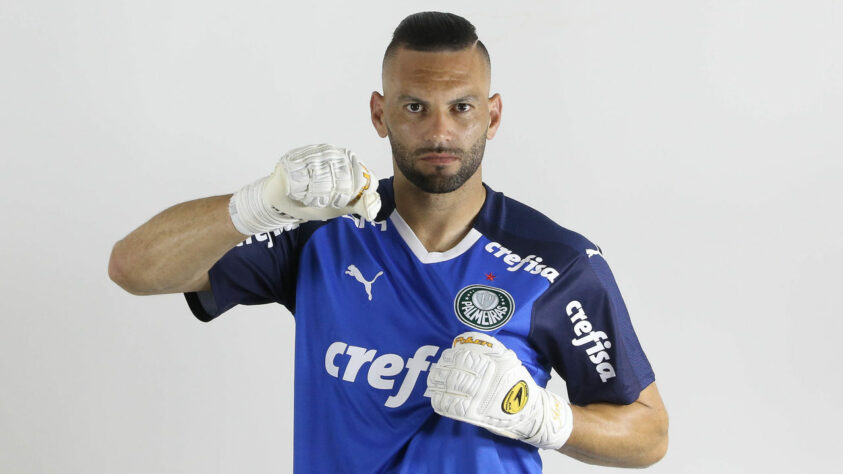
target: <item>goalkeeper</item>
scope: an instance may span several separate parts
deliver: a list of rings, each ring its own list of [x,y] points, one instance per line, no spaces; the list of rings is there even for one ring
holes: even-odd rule
[[[296,316],[294,470],[298,473],[519,473],[541,473],[540,449],[555,450],[587,463],[621,467],[644,467],[660,460],[667,450],[667,416],[655,383],[655,375],[639,343],[617,285],[599,247],[525,205],[494,190],[481,181],[485,142],[493,138],[501,122],[501,95],[489,95],[491,67],[488,54],[469,21],[452,14],[426,12],[409,16],[398,26],[383,58],[383,93],[371,93],[370,116],[377,133],[391,143],[394,177],[381,180],[350,150],[325,144],[296,147],[283,155],[268,175],[229,194],[177,204],[154,217],[114,245],[109,265],[110,278],[132,294],[183,293],[194,316],[208,322],[237,305],[281,303]],[[552,369],[566,380],[567,398],[545,389]],[[511,157],[522,161],[549,158]]]

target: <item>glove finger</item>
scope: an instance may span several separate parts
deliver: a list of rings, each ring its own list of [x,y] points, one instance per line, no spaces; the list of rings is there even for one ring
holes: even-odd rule
[[[477,386],[476,377],[458,368],[452,367],[448,368],[439,366],[433,366],[429,371],[427,379],[427,384],[428,390],[447,394],[452,396],[467,397],[471,396],[472,391],[476,392]]]
[[[338,208],[343,207],[348,200],[353,185],[352,180],[351,166],[346,154],[347,150],[331,148],[310,157],[307,166],[309,177],[309,184],[304,202],[308,205],[319,207],[325,207],[330,206]]]
[[[429,371],[427,379],[427,387],[430,389],[445,390],[446,386],[446,379],[448,370],[440,367],[433,366]]]
[[[442,412],[459,417],[465,417],[469,410],[471,400],[463,396],[456,396],[449,394],[444,394],[441,400],[441,408]]]
[[[446,348],[448,349],[443,350],[438,361],[434,364],[440,366],[445,366],[450,367],[454,365],[455,358],[455,354],[456,354],[455,350],[451,348]]]
[[[289,151],[280,158],[279,163],[283,168],[286,176],[287,182],[288,197],[300,201],[306,198],[309,184],[310,184],[310,173],[307,167],[308,163],[308,158],[321,150],[327,149],[328,144],[320,144],[318,145],[309,145],[296,148]]]
[[[431,407],[437,412],[442,415],[452,417],[456,415],[461,417],[467,413],[470,399],[464,395],[435,390],[430,390]]]
[[[353,179],[349,151],[326,144],[320,144],[297,148],[287,153],[279,160],[285,168],[288,182],[288,197],[299,201],[306,206],[313,207],[325,207],[333,205],[344,199],[337,199],[337,195],[344,195],[349,196],[353,187]]]
[[[307,165],[307,170],[309,177],[309,181],[303,202],[310,206],[323,207],[330,205],[339,183],[337,171],[342,169],[342,163],[338,162],[337,157],[327,156],[318,160],[310,161]]]
[[[352,158],[355,155],[350,150],[342,148],[337,150],[339,152],[331,163],[332,169],[333,186],[331,192],[331,199],[330,206],[337,208],[341,208],[346,207],[356,191]]]
[[[481,378],[474,367],[466,367],[460,364],[458,364],[446,371],[444,380],[446,390],[450,393],[460,393],[468,396],[472,396],[476,395],[480,386]]]
[[[491,361],[489,357],[485,354],[467,350],[455,350],[454,355],[454,366],[459,368],[461,370],[474,375],[484,373],[488,368],[494,371],[494,367],[490,367]]]
[[[451,416],[458,413],[461,415],[466,413],[467,409],[468,399],[465,395],[450,393],[441,389],[428,388],[423,395],[430,398],[430,403],[435,412],[441,415],[447,416]]]

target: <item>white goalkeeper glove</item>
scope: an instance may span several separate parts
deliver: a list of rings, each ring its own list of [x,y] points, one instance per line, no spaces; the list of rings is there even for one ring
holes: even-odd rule
[[[246,236],[278,229],[289,230],[308,220],[325,220],[351,213],[359,214],[364,220],[374,220],[380,208],[380,200],[377,190],[377,178],[350,150],[326,144],[298,147],[282,155],[272,174],[243,187],[233,195],[229,203],[229,212],[235,228]]]
[[[498,435],[520,440],[542,449],[557,449],[563,446],[570,436],[573,426],[573,417],[570,405],[559,396],[537,385],[515,353],[491,336],[476,332],[467,332],[455,337],[452,348],[444,350],[438,361],[431,366],[427,379],[427,389],[424,396],[430,396],[433,409],[438,414],[485,428]]]

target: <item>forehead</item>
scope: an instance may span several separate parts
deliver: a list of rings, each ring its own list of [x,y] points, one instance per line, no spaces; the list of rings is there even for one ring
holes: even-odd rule
[[[455,89],[476,88],[482,89],[482,93],[487,95],[489,86],[489,71],[485,60],[480,52],[472,47],[456,51],[438,51],[434,52],[416,51],[400,48],[395,53],[384,65],[383,76],[384,94],[403,93],[411,90],[442,91]]]

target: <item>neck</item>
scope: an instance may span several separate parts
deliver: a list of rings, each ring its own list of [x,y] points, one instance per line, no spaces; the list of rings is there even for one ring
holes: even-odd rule
[[[450,193],[434,194],[424,192],[406,179],[400,171],[396,169],[393,183],[396,209],[428,252],[443,252],[452,248],[461,241],[470,230],[475,217],[479,212],[485,200],[486,192],[482,184],[482,178],[480,169],[458,189]]]

